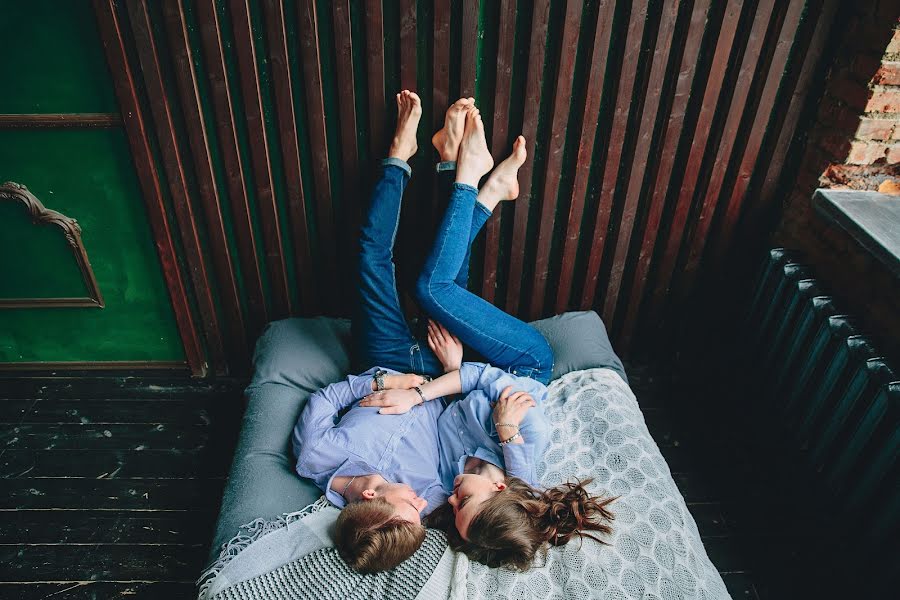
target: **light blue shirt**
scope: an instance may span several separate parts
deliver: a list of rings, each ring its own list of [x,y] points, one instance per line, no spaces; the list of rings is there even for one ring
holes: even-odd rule
[[[487,365],[482,371],[478,380],[466,397],[448,406],[438,420],[440,443],[440,471],[442,484],[446,495],[452,493],[454,478],[463,471],[467,457],[472,456],[489,462],[533,486],[537,485],[536,465],[538,457],[542,456],[548,446],[549,426],[542,407],[548,392],[547,387],[531,378],[514,376],[498,368]],[[498,435],[492,417],[493,409],[492,402],[496,401],[506,386],[512,386],[514,391],[526,391],[533,397],[537,406],[529,409],[518,427],[525,443],[500,445]]]
[[[439,468],[438,420],[446,405],[440,398],[415,406],[403,415],[379,415],[379,408],[359,406],[358,401],[370,393],[376,367],[362,374],[331,385],[312,394],[294,429],[292,441],[298,475],[312,480],[333,504],[342,508],[346,503],[343,497],[330,488],[333,477],[378,474],[390,482],[408,484],[417,494],[429,502],[422,514],[427,514],[446,500],[447,495],[441,484]],[[463,363],[460,372],[463,394],[471,391],[479,381],[487,365],[480,363]]]

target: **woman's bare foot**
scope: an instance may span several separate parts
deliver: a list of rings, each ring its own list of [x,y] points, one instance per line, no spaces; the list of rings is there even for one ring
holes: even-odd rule
[[[408,90],[404,90],[396,96],[398,109],[397,126],[390,148],[389,157],[398,158],[407,162],[417,150],[416,133],[422,111],[421,102],[417,94]]]
[[[456,182],[470,185],[476,187],[483,176],[490,171],[494,163],[487,146],[483,124],[479,110],[475,108],[466,112],[466,122],[457,160],[457,171]]]
[[[460,98],[449,107],[446,113],[444,127],[432,136],[432,142],[440,157],[443,162],[456,160],[465,125],[465,117],[468,109],[474,106],[474,98]]]
[[[479,192],[477,200],[492,212],[499,202],[506,200],[515,200],[519,194],[519,184],[517,178],[518,169],[523,165],[527,157],[525,138],[519,135],[514,143],[511,155],[497,166]]]

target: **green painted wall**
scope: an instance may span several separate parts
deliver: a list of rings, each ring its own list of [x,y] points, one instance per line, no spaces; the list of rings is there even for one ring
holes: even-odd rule
[[[49,208],[76,219],[82,228],[82,239],[106,304],[105,308],[52,308],[0,309],[0,362],[61,361],[181,361],[185,359],[123,128],[104,129],[0,129],[0,180],[22,183]],[[65,2],[0,0],[0,78],[7,83],[0,97],[0,114],[35,113],[102,113],[118,111],[110,74],[102,51],[91,5],[87,0]],[[6,203],[0,211],[0,297],[70,295],[79,278],[76,267],[59,245],[60,236],[48,235],[46,226],[23,226],[21,215]],[[59,280],[43,281],[46,274]]]

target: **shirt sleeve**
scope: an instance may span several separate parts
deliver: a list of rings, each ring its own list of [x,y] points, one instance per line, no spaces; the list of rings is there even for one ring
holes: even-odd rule
[[[502,446],[507,473],[523,480],[533,486],[538,486],[536,467],[538,457],[543,455],[547,448],[549,437],[549,424],[544,413],[540,400],[535,396],[538,405],[529,409],[519,426],[519,431],[525,443],[519,444],[506,444]],[[531,394],[539,393],[539,389]],[[544,386],[538,385],[546,390]]]
[[[488,366],[486,363],[470,362],[464,362],[460,368],[461,394],[464,396],[476,388],[483,373]]]
[[[318,442],[324,438],[326,433],[336,425],[337,417],[340,412],[371,392],[371,383],[374,377],[375,368],[360,375],[351,375],[346,380],[332,384],[313,393],[310,397],[299,418],[294,430],[292,438],[294,453],[300,464],[304,456],[313,450]]]
[[[537,481],[536,470],[534,466],[534,444],[526,442],[521,444],[507,444],[502,446],[505,468],[507,475],[516,477],[524,481],[533,487],[537,485]]]

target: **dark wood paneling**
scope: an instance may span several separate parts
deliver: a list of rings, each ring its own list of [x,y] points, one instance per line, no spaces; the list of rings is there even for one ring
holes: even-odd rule
[[[453,94],[473,96],[485,112],[494,160],[503,160],[517,134],[526,136],[529,159],[520,172],[520,198],[490,219],[473,258],[482,296],[524,319],[566,310],[594,308],[603,314],[620,349],[653,345],[652,335],[630,344],[637,332],[653,332],[668,308],[677,310],[723,262],[738,240],[764,236],[762,217],[777,199],[777,184],[814,80],[824,71],[821,59],[835,15],[835,2],[712,2],[708,0],[519,2],[382,1],[264,1],[261,11],[246,0],[229,0],[227,14],[212,0],[199,0],[194,8],[168,1],[162,9],[170,47],[161,49],[157,11],[147,10],[135,54],[155,40],[156,66],[145,49],[140,96],[178,98],[182,114],[157,117],[156,139],[169,184],[198,192],[207,235],[198,254],[193,243],[173,248],[190,267],[209,259],[216,273],[193,278],[193,291],[178,294],[198,297],[196,327],[208,339],[212,326],[200,279],[208,282],[230,341],[241,327],[252,341],[270,316],[265,299],[270,296],[273,316],[348,313],[356,226],[366,195],[361,156],[369,155],[373,166],[387,149],[395,85],[421,93],[425,112],[403,226],[422,239],[440,208],[428,159],[427,137],[440,127]],[[421,259],[419,247],[429,242],[403,231],[396,256],[401,273]],[[183,120],[194,161],[190,165],[176,154],[166,127],[177,130]],[[152,74],[173,69],[177,91]],[[144,178],[145,194],[164,177],[152,170]],[[290,235],[280,229],[279,214],[290,218]],[[179,234],[191,241],[190,225],[179,221]],[[202,42],[202,54],[190,49],[194,35]],[[229,364],[243,363],[229,346]],[[234,318],[246,307],[246,324]],[[228,267],[228,247],[237,263]]]
[[[209,254],[215,269],[219,299],[223,307],[224,329],[227,333],[224,343],[230,352],[232,365],[247,362],[247,340],[236,275],[229,250],[222,209],[202,106],[192,59],[192,55],[183,6],[167,1],[162,8],[165,17],[169,46],[172,56],[182,112],[194,162],[194,172],[209,236]]]
[[[105,128],[121,126],[122,122],[121,116],[116,113],[76,113],[74,114],[8,114],[0,115],[0,129],[21,129],[94,127]]]
[[[169,293],[188,364],[195,375],[204,375],[207,371],[207,364],[203,357],[198,331],[194,323],[170,231],[153,155],[151,151],[132,72],[127,56],[120,23],[113,0],[94,0],[94,7],[106,57],[114,77],[116,95],[124,117],[124,122],[133,159],[156,243],[162,269]]]
[[[150,98],[149,105],[159,142],[163,166],[167,180],[189,273],[193,284],[198,309],[206,338],[206,348],[213,371],[217,374],[225,373],[225,361],[222,339],[215,307],[210,288],[207,282],[206,267],[197,230],[197,225],[189,198],[190,194],[171,110],[166,92],[149,15],[146,3],[140,0],[128,0],[127,7],[130,24],[144,81]]]
[[[507,292],[505,300],[505,310],[513,314],[519,313],[527,236],[529,212],[532,199],[532,188],[534,173],[534,160],[544,62],[545,58],[545,43],[549,25],[550,9],[550,0],[538,0],[533,7],[525,97],[524,117],[521,135],[525,136],[527,153],[533,159],[526,162],[519,172],[520,196],[515,202],[515,210]]]
[[[309,315],[318,313],[321,309],[312,260],[306,202],[302,182],[302,171],[294,101],[294,96],[284,8],[283,3],[276,0],[266,0],[263,4],[272,73],[274,99],[285,177],[286,202],[291,224],[302,314]]]
[[[216,128],[231,209],[234,234],[249,312],[250,324],[248,338],[254,339],[268,320],[268,314],[263,293],[262,276],[256,252],[256,243],[247,191],[234,116],[232,96],[224,50],[221,30],[214,0],[199,0],[195,5],[210,91],[210,99],[214,109]]]

